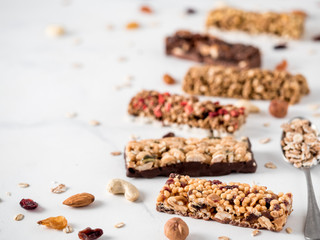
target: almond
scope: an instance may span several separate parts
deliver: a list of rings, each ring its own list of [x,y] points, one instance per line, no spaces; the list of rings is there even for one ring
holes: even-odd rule
[[[92,194],[86,193],[81,193],[72,196],[66,199],[63,203],[65,205],[73,207],[83,207],[88,205],[94,202],[95,198]]]

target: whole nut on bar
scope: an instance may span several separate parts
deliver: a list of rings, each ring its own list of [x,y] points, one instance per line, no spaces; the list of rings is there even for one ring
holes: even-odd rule
[[[277,118],[283,118],[287,115],[288,107],[288,102],[281,100],[277,100],[275,99],[271,101],[269,107],[269,111],[271,115]]]
[[[73,207],[83,207],[88,205],[94,202],[95,198],[92,194],[86,193],[81,193],[72,196],[66,199],[63,203],[65,205]]]
[[[139,192],[137,188],[132,184],[124,180],[120,179],[112,179],[108,184],[107,189],[110,193],[115,194],[124,194],[125,198],[129,201],[133,201],[132,202],[136,201],[139,197]]]
[[[172,218],[167,221],[164,227],[164,233],[166,237],[170,240],[185,240],[189,234],[189,229],[187,224],[180,218],[174,217],[176,218]]]

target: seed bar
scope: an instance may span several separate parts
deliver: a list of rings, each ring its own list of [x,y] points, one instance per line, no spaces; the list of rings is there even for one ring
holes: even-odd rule
[[[157,199],[156,209],[160,212],[188,216],[199,219],[210,220],[216,221],[221,223],[230,224],[237,226],[271,230],[272,231],[281,231],[285,224],[289,215],[292,211],[292,193],[282,193],[276,194],[266,188],[268,187],[232,182],[228,184],[215,180],[211,181],[203,179],[197,179],[175,174],[171,174],[162,189]]]
[[[199,128],[211,130],[215,135],[215,132],[222,133],[233,133],[241,127],[245,122],[246,116],[244,108],[238,108],[232,105],[222,105],[218,102],[205,101],[200,102],[197,97],[191,96],[185,96],[174,94],[164,93],[160,93],[156,91],[151,91],[143,90],[131,99],[128,109],[128,114],[135,116],[145,117],[156,120],[161,121],[166,125],[170,125],[174,124],[179,125],[186,125],[192,128]]]
[[[251,34],[259,34],[263,33],[272,34],[281,37],[285,37],[295,39],[299,39],[303,35],[305,18],[302,14],[298,14],[294,12],[288,13],[283,13],[269,12],[261,13],[245,11],[233,8],[227,7],[211,10],[207,18],[206,25],[209,28],[214,27],[223,30],[238,30],[250,33]]]
[[[174,35],[166,38],[166,54],[180,58],[194,61],[209,64],[228,66],[233,66],[243,68],[249,68],[260,67],[261,63],[261,58],[259,49],[252,46],[241,44],[231,44],[223,41],[213,36],[205,34],[197,34],[186,31],[177,31]]]
[[[190,68],[185,76],[183,84],[183,89],[186,93],[200,95],[214,96],[236,98],[246,99],[267,100],[278,99],[286,101],[292,104],[298,103],[302,96],[309,94],[309,88],[305,77],[300,74],[293,75],[285,71],[278,71],[264,70],[256,68],[247,70],[228,67],[212,66],[196,66]]]
[[[245,137],[238,141],[231,136],[220,138],[208,138],[200,139],[194,138],[168,137],[160,139],[152,139],[137,141],[132,141],[128,143],[125,149],[125,158],[127,173],[127,177],[141,177],[150,178],[158,176],[168,176],[172,173],[186,174],[192,176],[217,176],[229,174],[233,172],[240,173],[252,173],[256,171],[257,165],[253,157],[250,141]]]

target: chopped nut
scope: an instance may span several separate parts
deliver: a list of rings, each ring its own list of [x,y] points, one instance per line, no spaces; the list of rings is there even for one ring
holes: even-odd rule
[[[267,162],[264,166],[267,168],[272,169],[276,169],[277,167],[274,163],[270,162]]]
[[[256,236],[261,233],[259,230],[253,230],[252,232],[252,236]]]
[[[46,35],[52,37],[58,37],[65,34],[65,30],[62,26],[58,25],[48,25],[45,30]]]
[[[20,183],[17,185],[21,188],[26,188],[30,186],[28,183]]]
[[[268,141],[269,143],[271,139],[269,138],[262,138],[264,139],[260,139],[259,142],[259,143],[264,144],[268,143]]]
[[[67,188],[66,187],[64,184],[59,184],[59,185],[53,188],[51,188],[51,192],[53,193],[57,193],[57,194],[65,192]]]
[[[266,122],[268,123],[264,123],[263,126],[265,127],[269,127],[270,125],[270,123]]]
[[[287,69],[288,64],[286,60],[282,60],[277,66],[276,64],[275,70],[282,71],[286,71]]]
[[[289,227],[285,229],[288,234],[291,234],[293,230],[291,230],[293,229]]]
[[[171,75],[166,74],[163,76],[163,80],[166,84],[171,85],[175,83],[176,82],[175,79],[170,76]]]
[[[24,215],[23,214],[19,214],[15,216],[14,219],[16,221],[20,221],[24,219]]]
[[[116,225],[113,226],[116,228],[122,228],[125,224],[123,222],[119,222],[121,223],[117,223]]]
[[[140,11],[143,13],[145,13],[149,14],[153,13],[153,10],[148,6],[144,5],[140,7]]]
[[[258,107],[250,102],[251,101],[245,100],[239,100],[235,105],[239,107],[244,107],[247,111],[249,113],[259,113],[260,111],[259,107]]]
[[[136,29],[140,27],[139,23],[135,22],[131,22],[126,25],[126,29],[131,30]]]
[[[66,116],[65,114],[66,118],[67,118],[71,119],[76,117],[77,115],[77,113],[73,112],[68,112],[67,114],[66,112]]]
[[[69,225],[67,225],[63,230],[64,233],[72,233],[73,232],[73,228]]]
[[[95,120],[90,120],[89,123],[91,126],[99,126],[101,123],[99,121]]]
[[[225,236],[222,236],[218,237],[218,240],[230,240],[230,238]]]
[[[122,154],[120,151],[114,151],[116,152],[111,152],[111,155],[116,156],[118,156]]]

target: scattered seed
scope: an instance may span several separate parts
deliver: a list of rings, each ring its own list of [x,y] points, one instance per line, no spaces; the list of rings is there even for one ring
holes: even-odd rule
[[[267,168],[272,169],[276,169],[277,167],[274,163],[270,162],[267,162],[264,166]]]
[[[140,7],[140,11],[143,13],[145,13],[149,14],[153,13],[153,10],[148,6],[144,5]]]
[[[218,237],[218,240],[230,240],[230,238],[225,236],[222,236]]]
[[[63,230],[64,233],[69,234],[67,233],[72,233],[73,232],[73,228],[69,225],[67,225]]]
[[[252,236],[256,236],[261,233],[260,231],[256,229],[257,230],[253,230],[252,232]]]
[[[12,195],[11,192],[6,192],[7,197],[8,196],[11,196]]]
[[[121,228],[126,225],[124,224],[126,223],[121,222],[119,223],[118,223],[115,225],[113,226],[116,228]]]
[[[320,106],[320,104],[311,104],[307,106],[309,107],[309,109],[314,111],[318,109]]]
[[[271,139],[269,138],[262,138],[264,139],[260,139],[259,142],[259,143],[264,144],[268,143],[268,141],[269,143]]]
[[[72,66],[73,68],[77,68],[78,69],[83,68],[83,64],[79,63],[73,63]]]
[[[280,71],[286,71],[288,66],[288,64],[286,60],[282,60],[279,64],[276,65],[275,70]]]
[[[65,34],[65,30],[62,26],[58,25],[48,25],[45,30],[46,35],[50,37],[57,37],[61,36]]]
[[[89,123],[91,126],[99,126],[101,123],[99,121],[95,120],[90,120]]]
[[[291,230],[293,229],[289,227],[285,229],[288,234],[291,234],[293,230]]]
[[[313,40],[316,41],[320,41],[320,35],[317,35],[313,37]]]
[[[30,186],[28,183],[20,183],[17,185],[21,188],[26,188]]]
[[[265,127],[269,127],[270,125],[270,123],[266,122],[268,123],[264,123],[263,126]]]
[[[59,185],[53,188],[51,188],[51,192],[53,193],[57,193],[57,194],[65,192],[67,189],[65,185],[63,184],[59,184]]]
[[[132,30],[136,29],[140,27],[139,23],[135,22],[130,22],[126,25],[126,29],[128,30]]]
[[[125,57],[119,57],[118,60],[120,62],[126,62],[127,60],[127,58]]]
[[[286,49],[287,47],[287,43],[280,43],[274,46],[275,51],[276,50],[282,49]]]
[[[15,221],[20,221],[24,219],[24,215],[22,214],[17,214],[14,218]]]
[[[320,117],[320,113],[315,113],[311,116],[316,117]]]
[[[118,156],[122,154],[120,151],[115,151],[110,153],[112,154],[110,155],[117,156]]]
[[[65,117],[71,119],[76,117],[77,115],[77,113],[73,112],[70,112],[66,113]]]

